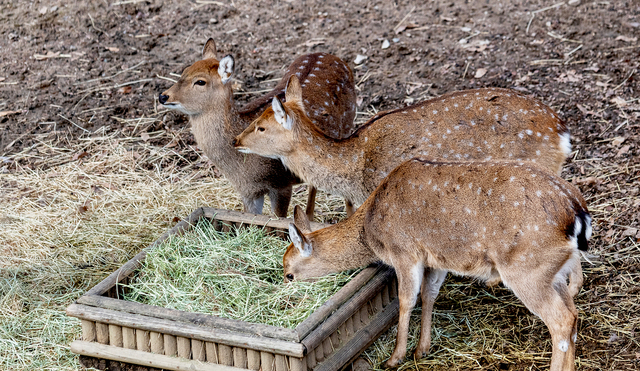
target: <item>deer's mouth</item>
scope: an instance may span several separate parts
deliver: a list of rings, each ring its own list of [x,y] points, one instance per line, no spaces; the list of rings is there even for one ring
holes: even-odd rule
[[[162,104],[165,108],[174,110],[178,111],[187,115],[193,115],[196,113],[187,110],[181,103],[177,102],[167,102]]]

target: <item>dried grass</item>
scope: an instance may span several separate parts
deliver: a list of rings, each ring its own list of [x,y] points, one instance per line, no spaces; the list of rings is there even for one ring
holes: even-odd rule
[[[67,345],[81,334],[78,320],[65,316],[64,311],[68,305],[149,244],[176,222],[201,206],[241,210],[241,201],[224,177],[214,178],[211,164],[201,158],[191,162],[171,148],[155,146],[117,132],[109,135],[85,136],[72,148],[55,147],[51,141],[41,141],[35,146],[7,157],[16,170],[0,175],[0,294],[0,369],[23,370],[45,369],[62,370],[79,370],[77,357],[70,353]],[[319,192],[318,216],[334,220],[341,214],[335,211],[343,201]],[[298,186],[291,205],[306,203],[306,187]],[[169,133],[162,133],[163,139],[168,142]],[[268,202],[264,212],[270,212]]]
[[[81,334],[77,320],[64,315],[64,309],[78,297],[154,240],[182,217],[186,216],[200,205],[240,210],[242,205],[224,177],[215,178],[211,165],[187,146],[158,146],[151,143],[175,143],[179,134],[163,131],[148,134],[150,139],[146,141],[117,132],[106,135],[107,130],[86,136],[65,147],[45,134],[33,147],[7,157],[12,170],[0,175],[0,294],[0,369],[23,370],[76,370],[80,366],[66,345]],[[640,248],[637,238],[628,232],[640,204],[636,197],[640,167],[636,161],[624,162],[616,157],[592,158],[576,151],[564,177],[579,185],[587,199],[594,218],[594,231],[590,251],[599,257],[593,266],[584,262],[585,285],[575,300],[580,314],[576,365],[583,370],[635,370],[640,362],[640,342],[637,334],[640,327]],[[510,292],[502,287],[487,288],[463,278],[448,278],[435,305],[432,353],[424,359],[412,360],[410,356],[399,369],[500,369],[523,370],[547,369],[551,350],[548,332],[542,322],[526,310]],[[344,217],[342,200],[320,192],[316,215],[318,221],[334,221]],[[377,370],[389,354],[395,340],[393,328],[365,353]],[[158,118],[148,117],[125,122],[123,127],[142,129],[151,125]],[[292,205],[306,203],[306,186],[296,186]],[[411,341],[417,340],[417,308],[414,316]],[[265,213],[270,213],[267,201]]]

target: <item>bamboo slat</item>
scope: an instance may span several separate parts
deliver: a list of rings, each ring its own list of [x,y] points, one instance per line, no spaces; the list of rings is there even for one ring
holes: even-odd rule
[[[180,337],[176,337],[177,343],[177,354],[178,356],[183,358],[190,359],[192,358],[191,343],[191,342],[189,338],[178,336]]]
[[[362,326],[360,319],[360,311],[358,307],[354,312],[352,316],[350,318],[352,322],[353,329],[353,333],[357,332]]]
[[[369,303],[365,303],[360,309],[360,315],[361,327],[364,327],[369,324],[370,320]]]
[[[206,361],[211,363],[220,364],[219,360],[217,348],[217,344],[212,342],[205,342]]]
[[[289,367],[288,366],[286,357],[282,355],[276,354],[275,357],[275,371],[289,371]]]
[[[192,356],[193,360],[196,360],[204,362],[206,359],[205,342],[200,340],[192,339],[191,342]]]
[[[347,331],[346,320],[339,328],[338,332],[338,336],[340,344],[340,346],[342,346],[347,343],[348,339],[349,339],[349,335]]]
[[[346,327],[347,337],[349,337],[350,338],[355,332],[353,324],[353,319],[354,318],[350,317],[344,322],[346,323]]]
[[[163,334],[158,332],[150,331],[150,349],[152,353],[159,354],[164,354],[164,339]]]
[[[389,287],[388,285],[382,288],[382,301],[383,307],[386,307],[390,302],[389,291]]]
[[[136,349],[136,338],[135,329],[130,327],[123,327],[122,330],[123,347],[129,349]]]
[[[322,343],[319,343],[315,349],[315,354],[317,364],[318,363],[322,363],[320,362],[324,361],[324,348]]]
[[[329,357],[333,352],[333,348],[331,338],[329,335],[328,337],[323,340],[323,344],[322,346],[324,353],[324,357],[325,359]]]
[[[151,332],[138,329],[136,329],[136,349],[139,350],[149,352],[151,351],[150,344],[150,333]]]
[[[94,321],[81,320],[82,338],[82,340],[91,342],[96,341],[96,325]]]
[[[175,336],[169,334],[165,334],[163,335],[164,345],[164,354],[170,356],[176,356],[177,354],[177,340]]]
[[[104,323],[98,322],[96,322],[96,338],[98,343],[104,344],[108,344],[109,342],[109,325]]]
[[[317,364],[316,358],[315,355],[315,350],[311,350],[313,351],[308,352],[306,357],[307,361],[307,368],[310,370],[314,368]]]
[[[384,267],[380,273],[371,279],[354,295],[350,298],[312,332],[301,341],[307,349],[313,349],[320,343],[345,321],[355,313],[373,297],[374,297],[393,275],[393,270]],[[354,331],[361,326],[355,319],[359,317],[354,316]]]
[[[289,358],[290,370],[293,371],[306,371],[307,369],[307,362],[305,358],[300,359],[300,358],[291,357]]]
[[[145,352],[141,351],[115,347],[94,342],[87,342],[78,340],[71,343],[70,347],[72,352],[78,354],[86,356],[112,360],[137,365],[159,369],[178,371],[190,370],[191,371],[246,371],[239,368],[220,365],[211,363],[207,363]]]
[[[378,292],[374,298],[373,303],[373,312],[376,313],[380,313],[383,309],[383,307],[382,292]],[[384,289],[384,288],[385,287],[381,288]]]
[[[391,300],[395,299],[398,295],[397,290],[397,279],[394,277],[389,286],[389,296]]]
[[[333,351],[337,350],[340,346],[339,329],[336,329],[331,335],[330,340],[331,338],[331,343],[333,350]]]
[[[267,352],[260,352],[261,357],[261,361],[262,371],[274,371],[275,369],[275,358],[274,354]]]
[[[257,351],[252,349],[247,349],[247,368],[250,370],[254,370],[256,371],[260,369],[260,352]]]
[[[223,365],[230,366],[234,365],[233,364],[233,356],[232,347],[222,344],[218,344],[218,351],[219,363]]]
[[[234,347],[233,350],[233,366],[242,368],[246,369],[247,367],[247,356],[246,349],[238,347]]]

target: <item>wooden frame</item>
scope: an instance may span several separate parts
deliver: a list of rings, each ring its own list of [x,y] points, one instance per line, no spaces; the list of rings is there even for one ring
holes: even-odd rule
[[[70,344],[72,352],[79,354],[82,366],[114,370],[182,370],[225,371],[257,370],[268,371],[329,371],[338,370],[349,364],[381,334],[394,324],[398,315],[398,303],[395,276],[392,269],[382,266],[367,267],[294,329],[221,318],[211,315],[186,312],[121,300],[123,284],[127,285],[146,256],[146,250],[153,248],[171,235],[185,233],[201,218],[209,218],[216,229],[227,231],[233,226],[240,227],[252,225],[261,226],[285,239],[290,219],[273,219],[268,216],[202,207],[198,209],[163,235],[148,248],[142,251],[68,307],[67,315],[81,319],[82,338]],[[312,223],[312,229],[322,228],[322,224]]]

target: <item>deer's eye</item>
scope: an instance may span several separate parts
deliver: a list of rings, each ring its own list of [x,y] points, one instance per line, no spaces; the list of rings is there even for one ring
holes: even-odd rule
[[[291,282],[292,281],[294,280],[294,275],[290,273],[286,275],[286,279]]]
[[[261,132],[264,132],[265,130],[265,128],[263,127],[257,127],[257,130]]]
[[[203,80],[198,80],[193,84],[197,85],[202,86],[206,85],[206,82]]]

